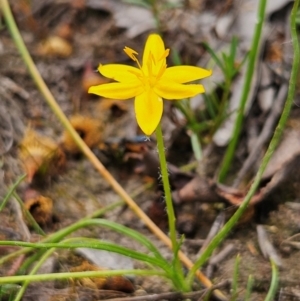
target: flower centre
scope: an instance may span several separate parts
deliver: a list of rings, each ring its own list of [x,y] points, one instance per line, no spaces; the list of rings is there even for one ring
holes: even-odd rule
[[[153,88],[161,78],[167,67],[165,63],[165,59],[169,54],[169,49],[166,49],[161,57],[157,59],[154,56],[150,51],[150,53],[147,60],[146,66],[142,66],[136,56],[138,53],[134,50],[128,47],[124,47],[124,51],[132,60],[136,62],[138,66],[141,71],[141,73],[135,72],[137,73],[134,73],[141,82],[145,88],[146,90]]]

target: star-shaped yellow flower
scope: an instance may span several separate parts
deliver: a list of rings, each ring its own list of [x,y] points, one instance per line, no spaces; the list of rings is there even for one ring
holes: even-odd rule
[[[163,103],[162,98],[169,100],[177,100],[194,96],[205,91],[203,86],[199,84],[193,84],[183,85],[186,83],[207,77],[211,75],[212,71],[192,66],[177,66],[167,68],[166,59],[169,54],[169,49],[165,49],[164,43],[160,36],[156,34],[151,34],[147,39],[144,51],[141,65],[137,58],[138,53],[126,46],[124,51],[131,59],[137,63],[138,68],[126,65],[116,64],[100,65],[98,69],[101,74],[106,77],[115,80],[116,82],[89,87],[88,92],[108,98],[118,99],[123,100],[135,97],[135,111],[138,124],[144,133],[149,136],[154,132],[161,119],[163,108]]]

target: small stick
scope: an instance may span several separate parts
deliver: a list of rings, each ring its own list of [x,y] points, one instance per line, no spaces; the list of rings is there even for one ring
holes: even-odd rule
[[[213,256],[210,258],[209,263],[211,265],[216,265],[220,263],[224,260],[225,260],[227,256],[231,254],[235,249],[235,248],[234,244],[228,244],[226,247],[217,254]]]
[[[274,247],[271,243],[263,226],[261,225],[257,225],[257,229],[258,239],[259,246],[263,255],[266,259],[272,259],[277,266],[282,266],[282,264],[281,260]]]

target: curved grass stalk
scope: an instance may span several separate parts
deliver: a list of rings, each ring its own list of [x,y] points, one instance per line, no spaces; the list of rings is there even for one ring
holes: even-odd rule
[[[271,260],[272,274],[272,278],[270,287],[267,295],[265,299],[265,301],[273,301],[274,299],[278,288],[279,278],[278,268],[276,264],[273,260]]]
[[[34,281],[38,282],[43,281],[57,280],[66,279],[73,279],[91,277],[108,277],[120,275],[133,275],[152,276],[157,275],[162,277],[167,278],[166,273],[155,270],[140,270],[116,270],[98,271],[80,272],[76,272],[56,273],[46,274],[28,275],[14,276],[0,277],[0,284],[6,284],[17,283],[26,281],[30,281],[30,282]]]
[[[44,244],[57,243],[64,238],[74,232],[82,228],[93,226],[103,226],[109,228],[127,236],[135,240],[143,245],[159,259],[164,260],[163,258],[155,246],[148,239],[138,232],[116,223],[103,219],[84,219],[67,227],[57,232],[35,244],[30,244],[25,245],[26,243],[11,241],[7,242],[7,245],[26,247],[26,249],[15,252],[17,255],[24,254],[34,250],[36,248],[43,248],[41,247],[37,247]],[[0,260],[0,264],[3,263],[6,258]],[[5,240],[4,242],[0,242],[0,244],[5,245]],[[49,244],[48,247],[52,247]],[[30,264],[32,260],[31,258]],[[33,259],[36,260],[36,258]]]
[[[88,248],[104,250],[121,254],[141,261],[146,262],[164,269],[168,268],[168,264],[165,260],[163,261],[158,259],[152,256],[147,255],[143,253],[135,251],[131,249],[111,243],[104,241],[100,241],[95,239],[91,239],[82,237],[78,237],[76,238],[72,238],[68,239],[63,242],[55,243],[32,243],[17,241],[0,241],[0,245],[11,246],[28,247],[36,249],[47,249],[52,248],[67,249],[84,248]]]
[[[187,281],[191,284],[194,278],[194,274],[208,259],[214,250],[225,238],[238,221],[247,208],[251,199],[254,195],[258,187],[263,174],[280,140],[282,134],[291,109],[293,104],[296,85],[299,66],[299,46],[296,25],[295,21],[299,3],[300,0],[295,0],[291,15],[291,32],[293,48],[294,49],[293,62],[289,84],[287,99],[280,118],[268,148],[263,158],[261,165],[247,194],[237,211],[235,213],[219,232],[212,240],[202,254],[195,264],[190,270],[187,276]]]

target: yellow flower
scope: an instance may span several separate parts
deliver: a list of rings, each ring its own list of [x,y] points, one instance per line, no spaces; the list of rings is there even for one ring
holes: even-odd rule
[[[211,75],[212,71],[192,66],[176,66],[167,68],[166,59],[169,54],[169,49],[165,49],[164,43],[160,36],[156,34],[151,34],[147,39],[143,55],[142,66],[137,58],[138,53],[129,47],[125,47],[124,51],[131,59],[137,63],[138,68],[126,65],[114,64],[104,65],[100,65],[98,69],[101,74],[106,77],[115,80],[116,82],[89,87],[88,92],[108,98],[118,99],[123,100],[135,97],[135,110],[137,122],[142,130],[146,135],[151,135],[155,130],[161,119],[163,108],[163,103],[162,98],[169,100],[182,99],[194,96],[205,91],[203,86],[199,84],[193,84],[183,85],[186,83],[207,77]]]

